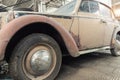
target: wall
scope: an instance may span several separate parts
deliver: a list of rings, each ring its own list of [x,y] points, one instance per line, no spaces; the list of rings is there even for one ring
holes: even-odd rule
[[[113,4],[119,2],[120,2],[120,0],[112,0]]]

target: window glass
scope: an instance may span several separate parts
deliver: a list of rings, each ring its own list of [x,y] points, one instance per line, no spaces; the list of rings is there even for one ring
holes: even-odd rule
[[[111,17],[112,15],[111,14],[111,10],[106,6],[102,4],[100,4],[100,14],[103,16],[112,18]]]
[[[89,1],[82,1],[81,5],[80,6],[80,11],[87,12],[89,12],[89,3],[88,5]]]
[[[74,9],[76,4],[76,0],[72,0],[72,1],[58,9],[53,13],[57,13],[68,14],[71,13]]]
[[[91,14],[92,13],[96,13],[99,12],[99,7],[97,2],[93,1],[89,1],[90,9]]]
[[[84,12],[95,13],[99,12],[99,7],[98,2],[92,1],[83,0],[80,6],[80,11]]]

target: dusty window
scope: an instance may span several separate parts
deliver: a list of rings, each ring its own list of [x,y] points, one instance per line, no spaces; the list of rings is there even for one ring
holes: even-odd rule
[[[96,13],[99,12],[99,7],[97,2],[93,1],[89,1],[90,9],[91,14],[92,13]]]
[[[80,11],[84,12],[95,13],[99,12],[99,7],[98,2],[93,1],[89,1],[85,0],[86,1],[83,0],[81,3],[80,7]]]
[[[89,1],[82,1],[81,5],[80,6],[80,11],[87,12],[89,12],[89,3],[88,5]]]
[[[77,0],[70,0],[72,1],[67,4],[63,6],[54,12],[55,13],[56,13],[69,14],[70,13],[74,10],[76,3]]]

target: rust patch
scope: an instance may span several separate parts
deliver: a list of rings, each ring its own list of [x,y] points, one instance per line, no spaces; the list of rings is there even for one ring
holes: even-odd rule
[[[80,44],[80,40],[79,35],[75,35],[74,33],[70,31],[70,33],[74,39],[79,49],[80,49],[81,45]]]

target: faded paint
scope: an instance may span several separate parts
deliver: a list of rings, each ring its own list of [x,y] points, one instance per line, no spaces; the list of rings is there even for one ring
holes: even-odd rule
[[[119,26],[119,25],[117,22],[116,24],[112,15],[111,18],[107,18],[104,16],[102,16],[98,13],[94,13],[96,14],[84,12],[78,10],[80,6],[81,0],[77,0],[77,2],[75,6],[75,8],[71,13],[71,14],[51,14],[45,14],[34,12],[15,12],[15,13],[16,19],[15,19],[11,21],[2,28],[0,32],[0,56],[2,56],[1,59],[3,59],[6,48],[7,45],[10,40],[14,34],[22,28],[31,23],[38,22],[44,22],[49,24],[53,26],[61,35],[70,54],[74,57],[76,57],[80,55],[79,51],[88,50],[90,50],[107,46],[111,46],[111,42],[113,42],[114,38],[113,40],[115,34],[119,31],[120,31],[118,28],[117,32],[115,30],[115,28]],[[109,7],[103,4],[101,4],[108,8],[110,8]],[[43,16],[47,16],[48,17],[43,17]],[[16,14],[17,14],[19,15],[16,16]]]
[[[25,16],[15,19],[7,24],[5,25],[3,29],[1,29],[0,34],[0,48],[1,46],[0,51],[0,56],[3,56],[1,57],[0,58],[0,60],[3,59],[6,47],[8,43],[14,34],[22,28],[27,25],[31,23],[40,22],[44,22],[49,24],[53,26],[61,35],[64,41],[69,52],[72,56],[76,56],[76,54],[78,51],[78,49],[76,43],[75,43],[73,38],[72,37],[64,27],[63,27],[55,21],[46,17],[41,16],[37,15],[29,15]]]

